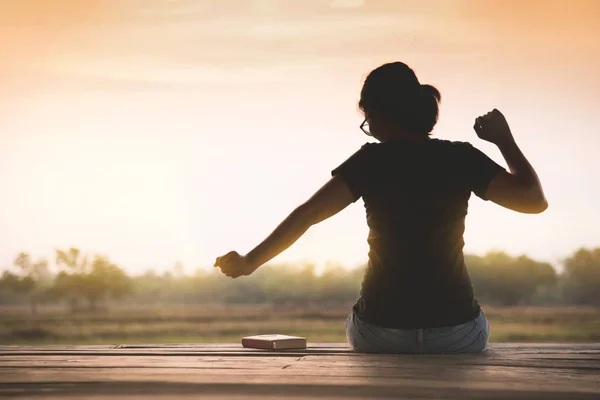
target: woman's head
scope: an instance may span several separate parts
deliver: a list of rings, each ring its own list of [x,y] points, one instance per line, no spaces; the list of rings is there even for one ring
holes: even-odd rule
[[[413,70],[403,63],[399,62],[393,62],[381,66],[372,71],[367,77],[363,85],[359,106],[368,121],[372,135],[380,140],[387,140],[392,139],[394,135],[428,136],[437,122],[441,96],[438,90],[433,86],[420,84]]]

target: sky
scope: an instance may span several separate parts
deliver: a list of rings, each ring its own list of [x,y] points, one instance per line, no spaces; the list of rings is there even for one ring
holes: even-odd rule
[[[481,254],[498,249],[558,264],[576,248],[600,246],[600,156],[600,121],[597,108],[600,80],[600,6],[596,1],[474,0],[387,0],[204,0],[4,0],[0,4],[0,267],[8,267],[19,250],[52,259],[54,249],[75,246],[89,253],[105,254],[130,272],[170,268],[179,260],[189,269],[211,266],[215,258],[232,249],[244,254],[268,235],[278,223],[329,179],[330,171],[370,139],[361,133],[357,102],[362,81],[369,71],[386,62],[400,60],[413,67],[421,82],[435,85],[442,92],[441,118],[433,134],[442,139],[468,141],[505,166],[498,149],[478,139],[472,129],[474,118],[496,107],[506,115],[517,141],[541,178],[551,207],[541,215],[518,214],[472,196],[467,223],[465,252]],[[367,261],[367,230],[362,199],[329,220],[311,228],[303,238],[272,262],[333,262],[355,267]]]

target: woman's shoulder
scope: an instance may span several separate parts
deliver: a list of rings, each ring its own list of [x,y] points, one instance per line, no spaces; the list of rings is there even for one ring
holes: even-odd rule
[[[468,151],[474,148],[474,147],[471,143],[464,141],[445,140],[445,139],[432,138],[422,142],[408,142],[404,143],[394,142],[365,142],[357,152],[365,154],[385,153],[387,151],[404,150],[413,151],[415,146],[425,149],[429,148],[441,151],[457,152]]]
[[[362,155],[369,154],[373,154],[379,151],[382,147],[382,143],[366,142],[358,149],[355,154],[364,154]]]
[[[363,144],[360,149],[362,150],[364,149],[368,151],[376,148],[381,147],[382,143],[378,142],[367,142]]]
[[[434,148],[440,152],[452,154],[458,156],[468,153],[475,149],[473,145],[466,141],[456,141],[440,139],[431,139],[432,148]]]
[[[449,140],[443,139],[433,138],[429,140],[429,141],[435,145],[442,147],[455,148],[462,148],[472,146],[471,143],[464,141]]]

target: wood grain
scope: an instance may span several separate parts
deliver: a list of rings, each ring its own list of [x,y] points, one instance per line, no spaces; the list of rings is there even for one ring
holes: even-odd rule
[[[99,399],[142,398],[160,399],[189,398],[201,394],[203,398],[256,398],[260,397],[297,399],[318,397],[322,399],[351,398],[399,398],[480,399],[513,398],[542,399],[600,399],[600,344],[493,344],[486,353],[475,355],[445,355],[437,356],[356,354],[345,344],[327,344],[311,345],[304,351],[268,351],[244,348],[237,344],[215,345],[187,344],[162,345],[66,346],[0,346],[0,396],[17,396],[21,398],[49,398],[82,397]]]

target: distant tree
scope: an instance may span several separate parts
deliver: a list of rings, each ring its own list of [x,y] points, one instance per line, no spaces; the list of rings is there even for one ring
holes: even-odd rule
[[[229,290],[228,301],[233,302],[245,302],[244,298],[248,298],[248,301],[256,303],[268,302],[278,304],[306,302],[311,296],[316,294],[315,289],[315,284],[314,266],[310,264],[298,265],[293,265],[285,264],[283,265],[267,265],[261,268],[254,274],[244,279],[243,292],[238,292],[234,286]]]
[[[528,304],[537,291],[541,288],[555,285],[557,281],[557,273],[550,264],[534,260],[526,256],[512,257],[503,252],[491,252],[483,256],[468,255],[466,261],[476,295],[480,300],[494,304],[511,306],[521,304]]]
[[[318,275],[313,265],[266,265],[250,276],[233,280],[222,275],[218,269],[199,270],[191,276],[186,274],[182,263],[178,262],[164,274],[151,270],[144,274],[130,278],[119,266],[102,256],[89,257],[75,247],[56,250],[56,263],[60,270],[53,278],[47,259],[33,260],[29,253],[21,252],[15,258],[11,267],[0,276],[0,301],[12,304],[28,303],[33,313],[37,311],[38,305],[53,298],[67,302],[73,312],[79,310],[82,304],[94,310],[112,300],[122,299],[135,293],[134,301],[153,303],[181,303],[287,304],[291,306],[311,304],[327,304],[346,305],[356,300],[364,268],[349,269],[340,265],[330,264]],[[525,256],[514,257],[502,252],[491,252],[483,256],[465,255],[466,261],[476,295],[484,303],[502,305],[570,303],[600,305],[600,248],[579,250],[566,259],[564,271],[559,277],[551,265]]]
[[[24,286],[24,282],[22,277],[10,271],[6,270],[0,279],[0,290],[3,294],[9,298],[11,303],[16,303],[20,302],[25,295],[23,294],[29,291],[27,287],[27,281]]]
[[[90,310],[95,311],[100,303],[110,298],[115,299],[120,299],[132,293],[133,289],[132,281],[123,270],[104,256],[96,255],[90,263],[88,256],[83,256],[79,250],[74,247],[66,251],[57,250],[57,264],[65,266],[66,270],[61,271],[56,277],[54,281],[53,293],[59,298],[66,299],[70,305],[71,311],[78,311],[80,300],[85,300]]]
[[[16,289],[18,294],[22,295],[28,299],[32,313],[36,314],[39,303],[43,302],[48,299],[47,292],[51,276],[48,263],[46,259],[41,259],[34,263],[29,254],[25,252],[20,252],[13,261],[13,265],[17,267],[20,273],[20,280],[14,289]]]
[[[13,261],[13,265],[19,267],[21,271],[27,274],[31,268],[32,262],[29,254],[25,252],[20,252],[15,258]]]
[[[96,310],[98,303],[108,299],[106,298],[120,299],[132,293],[133,286],[131,280],[122,269],[112,262],[106,257],[97,255],[92,262],[90,273],[84,276],[83,284],[85,289],[83,294],[87,300],[91,310]]]
[[[83,274],[87,272],[89,266],[88,261],[88,257],[83,255],[79,248],[72,247],[66,250],[56,249],[56,265],[65,267],[72,272],[78,274]]]
[[[69,273],[66,271],[60,271],[55,278],[52,286],[50,290],[51,297],[57,300],[65,300],[67,303],[71,312],[77,312],[79,309],[80,301],[83,296],[84,285],[83,284],[84,274],[79,274]]]
[[[65,250],[57,249],[55,255],[56,265],[63,269],[56,277],[51,292],[55,298],[66,300],[72,313],[78,311],[81,300],[85,298],[85,276],[89,271],[88,257],[83,254],[76,246]]]
[[[45,259],[41,259],[36,262],[33,262],[29,254],[25,252],[20,252],[17,256],[12,264],[19,268],[23,276],[28,276],[37,281],[48,281],[51,277],[48,261]]]
[[[565,299],[570,302],[577,304],[581,304],[600,305],[600,248],[592,249],[588,249],[582,248],[574,253],[572,256],[565,260],[563,276],[563,291]]]
[[[2,276],[0,279],[0,289],[2,290],[15,292],[19,290],[20,281],[20,277],[10,271],[4,271]]]

